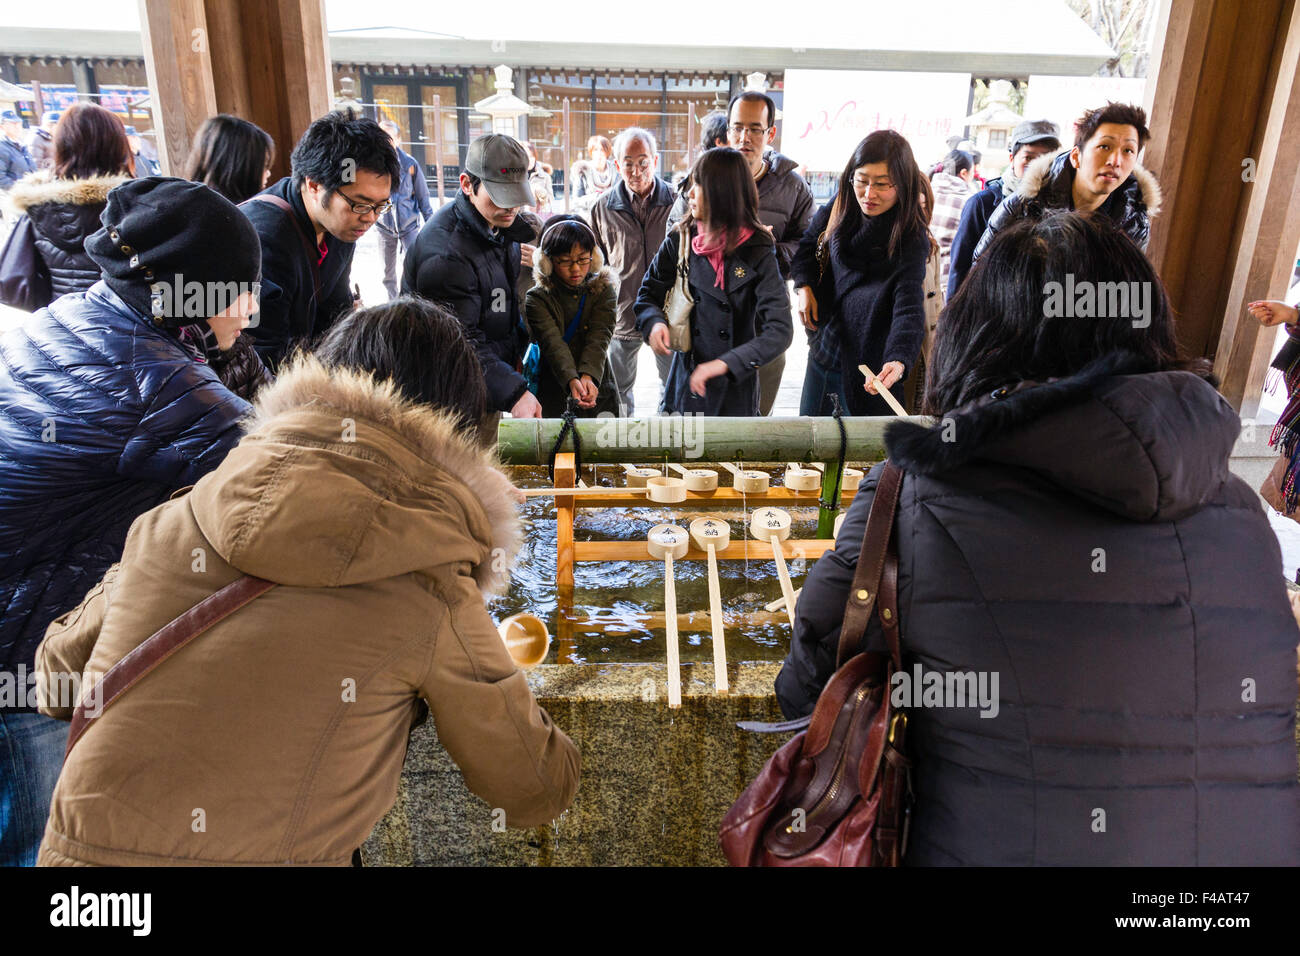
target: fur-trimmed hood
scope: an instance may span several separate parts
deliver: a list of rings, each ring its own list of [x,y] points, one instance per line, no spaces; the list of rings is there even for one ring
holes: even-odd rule
[[[1043,197],[1045,188],[1048,193],[1058,194],[1064,186],[1066,198],[1073,179],[1074,170],[1068,161],[1071,149],[1067,147],[1054,154],[1040,157],[1027,166],[1016,194],[1027,200]],[[1128,178],[1116,190],[1125,194],[1131,205],[1134,200],[1139,200],[1149,218],[1155,218],[1159,213],[1162,203],[1162,191],[1154,175],[1140,164],[1136,164]],[[1059,205],[1051,200],[1046,200],[1051,205]]]
[[[81,179],[57,179],[51,170],[40,170],[29,174],[14,184],[5,196],[5,202],[15,215],[29,214],[32,207],[54,203],[76,206],[106,203],[109,191],[132,178],[126,175],[104,175]]]
[[[326,370],[314,357],[300,357],[260,394],[246,425],[246,436],[217,469],[198,483],[189,497],[200,528],[224,560],[246,573],[294,586],[329,587],[377,581],[464,563],[484,593],[499,593],[508,584],[510,569],[521,542],[521,526],[510,482],[498,468],[494,453],[484,449],[447,414],[404,398],[392,384],[349,369]]]
[[[1136,357],[1128,353],[1119,352],[1100,358],[1073,376],[1041,383],[1027,382],[992,393],[947,414],[931,427],[898,420],[886,428],[885,440],[890,458],[907,472],[935,476],[978,461],[1021,467],[1105,509],[1139,521],[1173,520],[1199,510],[1229,479],[1228,458],[1241,429],[1238,415],[1209,382],[1188,371],[1140,373]]]

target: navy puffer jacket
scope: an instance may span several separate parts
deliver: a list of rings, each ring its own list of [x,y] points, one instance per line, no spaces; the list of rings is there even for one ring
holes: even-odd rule
[[[0,571],[0,669],[14,674],[19,664],[31,671],[35,649],[52,619],[75,606],[121,555],[128,528],[135,518],[214,468],[240,439],[239,423],[250,407],[223,386],[209,366],[199,363],[168,329],[159,328],[129,307],[101,280],[84,293],[68,295],[0,330]],[[20,699],[18,710],[32,710]]]
[[[1279,549],[1254,490],[1228,471],[1228,456],[1240,431],[1239,417],[1210,384],[1188,372],[1121,374],[1123,364],[1105,362],[1072,378],[991,395],[955,411],[932,428],[895,422],[885,434],[891,458],[905,470],[896,523],[904,674],[929,688],[931,673],[984,675],[984,701],[935,695],[909,711],[916,798],[907,862],[913,865],[1300,865],[1300,803],[1295,744],[1297,627],[1286,596]],[[835,649],[879,468],[863,484],[832,551],[817,562],[798,600],[792,650],[777,680],[778,701],[788,716],[808,713],[833,668]],[[874,617],[867,645],[883,651],[884,642]]]

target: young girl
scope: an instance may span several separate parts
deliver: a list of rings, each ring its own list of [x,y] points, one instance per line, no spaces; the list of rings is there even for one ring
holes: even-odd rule
[[[692,172],[688,215],[663,241],[641,285],[635,307],[639,330],[656,354],[672,357],[662,405],[665,412],[698,413],[719,416],[759,416],[758,368],[776,359],[789,347],[793,332],[789,303],[770,232],[759,222],[757,190],[742,153],[730,148],[716,148],[701,154]],[[663,308],[678,267],[680,243],[689,241],[688,280],[694,307],[691,317],[692,347],[689,353],[671,351],[668,325]]]
[[[853,415],[892,415],[892,410],[876,390],[882,383],[902,403],[905,379],[915,364],[925,335],[923,282],[932,241],[928,233],[929,207],[921,201],[930,189],[905,138],[893,130],[879,130],[867,136],[856,148],[843,171],[837,196],[814,216],[791,265],[800,317],[812,336],[800,412],[805,415],[830,414],[829,394],[837,392]],[[867,383],[857,367],[865,363],[881,380]]]
[[[617,314],[616,288],[610,270],[606,268],[593,231],[577,216],[552,217],[543,231],[533,267],[536,284],[526,293],[525,312],[532,338],[540,347],[542,358],[538,398],[547,419],[563,416],[569,396],[577,400],[581,417],[593,417],[602,412],[617,413],[617,397],[607,356]]]

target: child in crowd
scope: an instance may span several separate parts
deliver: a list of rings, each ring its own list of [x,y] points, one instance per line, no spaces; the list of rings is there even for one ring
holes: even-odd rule
[[[607,355],[617,314],[617,289],[591,228],[575,215],[551,218],[542,235],[533,266],[536,283],[526,294],[525,311],[532,339],[539,345],[542,358],[537,393],[545,418],[557,418],[565,412],[568,397],[576,399],[581,417],[593,417],[602,412],[617,413],[617,397]]]

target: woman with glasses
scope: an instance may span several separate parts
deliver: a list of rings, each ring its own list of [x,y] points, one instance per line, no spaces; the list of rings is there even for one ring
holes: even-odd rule
[[[783,354],[793,338],[789,302],[776,258],[772,234],[758,219],[758,193],[744,157],[735,149],[720,148],[703,152],[692,171],[688,215],[666,237],[642,283],[635,306],[639,330],[657,355],[672,356],[662,405],[667,412],[731,416],[759,415],[758,369]],[[689,352],[672,351],[664,303],[677,274],[681,244],[688,241],[687,262],[689,292],[694,305],[690,318],[691,344]]]
[[[593,417],[602,412],[617,414],[618,398],[607,354],[613,334],[617,310],[616,286],[591,228],[577,216],[552,217],[542,233],[533,266],[535,285],[526,293],[525,312],[532,340],[541,348],[538,397],[545,419],[562,417],[572,397],[580,417]]]
[[[795,256],[791,271],[798,297],[798,313],[811,338],[800,415],[830,415],[832,394],[854,415],[890,416],[891,408],[876,390],[883,385],[902,404],[905,379],[916,363],[925,333],[923,285],[932,242],[928,229],[930,205],[923,202],[929,187],[906,139],[893,130],[879,130],[862,139],[844,168],[836,197],[814,215]],[[867,382],[858,368],[865,363],[881,380]]]

